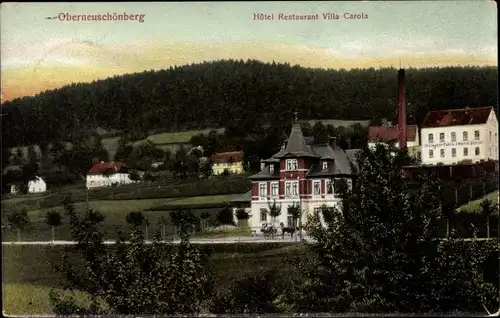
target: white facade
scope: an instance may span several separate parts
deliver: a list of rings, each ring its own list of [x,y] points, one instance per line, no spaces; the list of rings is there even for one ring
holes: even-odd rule
[[[119,184],[127,184],[134,183],[134,181],[130,179],[129,173],[115,173],[108,176],[101,174],[88,174],[86,178],[86,186],[88,189],[92,188],[112,186],[114,183]]]
[[[280,223],[283,223],[285,227],[293,227],[293,217],[288,214],[288,208],[298,205],[302,210],[301,221],[297,220],[297,227],[302,221],[303,226],[312,214],[323,206],[340,208],[342,201],[339,195],[335,191],[333,185],[330,192],[327,190],[331,181],[329,178],[323,179],[301,179],[301,181],[306,180],[311,182],[311,195],[303,195],[301,199],[298,194],[301,189],[297,187],[298,192],[294,192],[293,183],[297,183],[298,187],[298,181],[284,180],[270,181],[270,191],[268,196],[266,192],[261,191],[268,181],[259,182],[259,196],[252,196],[251,207],[249,213],[248,226],[259,234],[263,224],[273,224],[275,228],[280,228]],[[286,191],[286,184],[284,199],[279,199],[278,187],[274,187],[277,191],[273,193],[273,184],[277,184],[280,182],[291,183],[290,192]],[[269,208],[275,201],[277,206],[281,206],[281,214],[273,221],[268,212]],[[348,185],[351,186],[350,180],[348,179]]]
[[[28,193],[41,193],[46,191],[47,190],[47,186],[45,181],[41,178],[40,177],[36,177],[36,178],[28,183]]]
[[[422,147],[421,156],[422,164],[430,165],[443,164],[456,164],[464,160],[470,160],[474,163],[491,159],[498,160],[498,122],[494,111],[492,110],[486,123],[484,124],[423,128],[422,129]]]

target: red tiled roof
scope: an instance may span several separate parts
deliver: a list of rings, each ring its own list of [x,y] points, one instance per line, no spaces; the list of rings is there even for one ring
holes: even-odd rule
[[[469,108],[432,111],[430,111],[427,115],[421,127],[444,127],[451,126],[464,125],[485,124],[491,112],[492,108],[491,105],[487,107]]]
[[[234,152],[216,153],[211,156],[211,161],[215,163],[223,163],[238,162],[242,161],[243,155],[244,154],[240,151],[236,152]]]
[[[396,126],[391,127],[379,126],[370,126],[368,133],[368,142],[377,142],[375,141],[388,142],[393,141],[398,139],[398,130]],[[417,133],[417,125],[407,125],[407,141],[415,141]]]
[[[107,172],[110,173],[115,173],[122,172],[124,173],[128,171],[127,167],[123,164],[122,163],[108,162],[101,162],[103,163],[98,163],[93,165],[89,170],[88,173],[97,174],[102,174]]]

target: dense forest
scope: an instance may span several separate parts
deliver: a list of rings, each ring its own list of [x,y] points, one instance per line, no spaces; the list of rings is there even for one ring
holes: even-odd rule
[[[72,140],[77,135],[98,127],[128,132],[133,139],[135,135],[143,136],[153,129],[177,130],[234,126],[249,133],[264,122],[281,128],[297,109],[301,119],[319,119],[324,118],[370,120],[383,118],[396,119],[397,69],[364,69],[342,70],[311,69],[287,64],[265,63],[253,60],[245,61],[226,60],[188,65],[161,70],[130,74],[87,83],[72,84],[59,89],[43,92],[33,97],[25,97],[6,102],[1,107],[3,130],[2,137],[3,147],[26,145],[55,140]],[[428,110],[473,106],[495,105],[497,100],[497,67],[448,67],[447,68],[407,69],[407,84],[408,116],[410,122],[420,122]]]

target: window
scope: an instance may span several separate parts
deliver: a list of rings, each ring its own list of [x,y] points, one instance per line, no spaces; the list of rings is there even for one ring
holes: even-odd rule
[[[489,135],[489,141],[493,140],[492,139],[492,133],[490,130]]]
[[[444,133],[440,133],[439,135],[439,139],[441,143],[445,141],[445,134]]]
[[[463,141],[468,141],[468,132],[464,131],[463,134]]]
[[[434,141],[433,134],[429,134],[428,137],[428,142],[432,144]]]
[[[430,149],[429,152],[429,158],[434,158],[434,153],[432,149]]]
[[[263,209],[260,209],[260,221],[263,222],[263,221],[267,221],[267,210],[265,208],[261,208]]]
[[[463,151],[463,156],[468,156],[468,148],[464,148]]]
[[[292,195],[291,194],[291,184],[290,182],[286,182],[285,185],[286,185],[285,188],[285,194],[288,196]]]
[[[271,195],[274,196],[278,196],[278,190],[279,184],[277,182],[273,182],[272,184],[271,182]]]
[[[297,159],[287,159],[286,162],[286,170],[297,170]]]
[[[451,134],[451,142],[456,142],[456,134],[457,133],[453,132]]]
[[[456,148],[452,148],[452,157],[456,157]]]
[[[480,149],[481,148],[477,147],[475,149],[475,155],[478,156],[480,155]]]
[[[328,162],[324,161],[322,163],[322,170],[324,170],[328,169]]]
[[[298,182],[294,182],[292,185],[292,194],[294,195],[298,195]]]
[[[440,149],[440,157],[444,157],[445,155],[445,150],[444,149]]]
[[[326,193],[329,194],[333,194],[333,190],[332,183],[330,180],[327,180],[326,183]]]
[[[259,186],[260,192],[259,192],[261,197],[265,197],[267,194],[267,185],[265,183],[261,183]]]
[[[314,213],[319,213],[320,211],[320,207],[315,207],[314,209]]]
[[[314,195],[320,195],[321,193],[321,181],[314,181],[313,183]]]
[[[474,133],[474,138],[475,140],[479,140],[480,138],[480,134],[479,130],[475,130]]]
[[[269,173],[274,173],[274,165],[272,164],[270,165],[269,166]]]

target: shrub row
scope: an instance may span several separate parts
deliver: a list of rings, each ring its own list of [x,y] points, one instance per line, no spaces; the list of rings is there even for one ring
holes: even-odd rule
[[[205,203],[195,204],[173,205],[163,205],[155,206],[151,208],[144,210],[147,211],[162,211],[183,210],[188,210],[207,209],[225,208],[226,204],[225,202],[216,202],[212,203]]]
[[[198,180],[188,183],[184,183],[176,185],[155,187],[132,187],[134,188],[110,187],[88,191],[76,191],[70,194],[52,194],[41,199],[39,203],[39,208],[49,208],[61,205],[65,196],[69,196],[72,202],[83,202],[87,200],[87,195],[89,201],[100,200],[125,200],[148,199],[166,198],[189,197],[200,196],[221,195],[246,192],[250,187],[250,181],[244,176],[232,176],[228,177],[220,177],[204,180]]]
[[[454,229],[456,234],[458,237],[467,238],[473,237],[474,229],[477,231],[476,236],[482,238],[487,237],[487,220],[486,216],[480,213],[475,213],[463,211],[455,214],[449,218],[450,230]],[[490,237],[498,237],[498,214],[489,216]],[[441,226],[443,236],[446,234],[446,220],[443,220]]]

